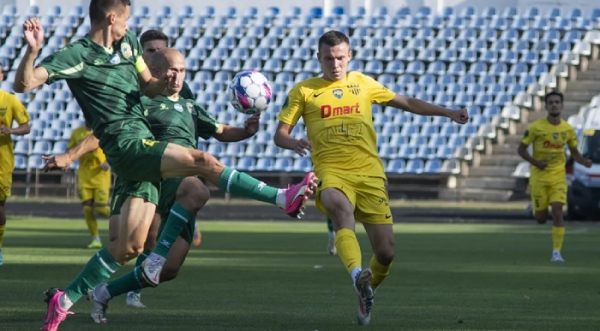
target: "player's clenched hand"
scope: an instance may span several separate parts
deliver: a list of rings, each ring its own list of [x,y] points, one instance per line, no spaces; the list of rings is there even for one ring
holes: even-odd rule
[[[110,164],[109,166],[108,162],[104,162],[99,165],[99,169],[103,171],[107,171],[110,170]]]
[[[44,31],[38,18],[30,18],[23,23],[23,30],[25,39],[28,45],[31,49],[36,51],[40,49],[42,45],[44,38]]]
[[[312,151],[312,148],[310,144],[307,140],[301,139],[300,138],[297,142],[296,146],[294,149],[294,150],[298,155],[302,156],[306,156],[308,152],[308,151]]]
[[[543,170],[548,166],[548,161],[544,160],[537,160],[534,164],[538,169]]]
[[[11,134],[11,129],[6,126],[2,125],[0,125],[0,131],[2,134],[9,135]]]
[[[70,157],[67,156],[67,154],[58,154],[60,155],[48,156],[42,156],[42,159],[46,161],[46,163],[43,169],[46,173],[47,172],[51,170],[63,170],[69,167],[72,163],[73,162]]]
[[[584,159],[583,165],[588,168],[589,168],[593,165],[593,161],[590,159]]]
[[[466,109],[459,109],[461,110],[456,110],[452,111],[449,113],[449,117],[455,122],[460,124],[464,124],[468,122],[469,118],[469,117],[468,113]]]
[[[248,134],[253,135],[258,131],[260,122],[260,113],[255,113],[257,114],[254,114],[249,118],[245,121],[244,126],[245,129]]]

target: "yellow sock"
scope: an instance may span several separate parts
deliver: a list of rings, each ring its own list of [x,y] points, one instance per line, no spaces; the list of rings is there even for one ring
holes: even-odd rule
[[[391,267],[391,262],[389,266],[385,266],[379,263],[375,257],[374,255],[371,259],[370,264],[370,268],[372,272],[373,276],[372,278],[371,285],[373,290],[376,290],[377,288],[381,283],[389,274]]]
[[[110,207],[106,205],[107,206],[96,207],[94,208],[97,214],[105,217],[109,217],[110,215]]]
[[[338,255],[347,269],[350,274],[355,267],[361,268],[361,253],[359,244],[356,237],[355,232],[349,229],[340,229],[336,234],[335,245]]]
[[[559,227],[553,226],[552,229],[553,249],[555,251],[561,251],[565,234],[565,227]]]
[[[94,215],[94,211],[92,206],[83,206],[85,220],[88,228],[92,237],[96,237],[99,236],[97,221]]]
[[[2,248],[3,238],[5,231],[6,225],[0,225],[0,248]]]

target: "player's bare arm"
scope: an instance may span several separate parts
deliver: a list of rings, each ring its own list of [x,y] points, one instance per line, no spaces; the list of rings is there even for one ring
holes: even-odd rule
[[[38,19],[36,18],[31,18],[23,23],[24,36],[27,44],[26,52],[18,67],[13,85],[13,88],[15,92],[21,93],[29,91],[40,86],[48,80],[48,73],[46,69],[42,67],[35,68],[34,63],[43,43],[44,35],[44,31]]]
[[[464,124],[468,122],[469,118],[468,113],[466,109],[454,110],[449,109],[437,106],[421,100],[420,99],[410,98],[397,94],[394,98],[387,103],[387,105],[413,113],[426,116],[438,116],[447,117],[460,124]]]
[[[293,126],[289,124],[280,121],[274,137],[274,141],[277,146],[284,149],[294,150],[298,155],[302,156],[306,156],[308,151],[312,151],[312,147],[308,141],[304,139],[297,139],[293,138],[290,134],[293,129]]]
[[[592,160],[583,157],[579,151],[577,147],[569,147],[570,152],[572,157],[574,161],[588,168],[590,168],[593,164]]]
[[[58,169],[62,170],[67,168],[76,160],[85,154],[93,151],[99,147],[99,141],[94,135],[90,134],[78,144],[64,153],[62,154],[51,156],[45,156],[41,157],[47,162],[44,167],[44,171],[54,170]]]
[[[30,126],[29,122],[22,124],[15,128],[10,128],[4,125],[0,125],[0,132],[7,135],[24,135],[30,133]]]
[[[548,163],[546,160],[537,160],[532,157],[528,151],[528,146],[524,143],[520,142],[518,149],[518,153],[523,159],[541,170],[543,170],[547,167]]]
[[[260,113],[258,113],[253,115],[244,122],[244,127],[237,127],[221,124],[219,124],[219,128],[217,130],[212,136],[221,142],[238,142],[249,138],[255,135],[259,128]]]

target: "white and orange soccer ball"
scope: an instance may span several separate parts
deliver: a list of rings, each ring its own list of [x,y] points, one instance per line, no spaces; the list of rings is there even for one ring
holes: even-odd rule
[[[272,98],[271,88],[267,78],[264,75],[257,71],[244,71],[237,74],[232,80],[229,86],[229,91],[230,101],[233,107],[240,112],[246,114],[251,115],[265,110],[270,103]]]

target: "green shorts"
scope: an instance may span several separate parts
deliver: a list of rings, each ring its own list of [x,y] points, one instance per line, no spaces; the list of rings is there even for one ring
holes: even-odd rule
[[[111,216],[120,214],[121,207],[125,201],[129,196],[141,198],[156,205],[159,203],[160,182],[137,182],[123,181],[118,177],[115,183],[111,204]]]
[[[161,224],[159,230],[159,234],[161,233],[165,225],[172,207],[175,202],[177,189],[184,178],[170,178],[161,180],[161,187],[159,203],[157,209],[157,213],[159,213],[161,218]],[[194,221],[188,223],[182,230],[180,236],[190,244],[192,244],[195,225],[195,218]]]
[[[130,138],[120,139],[116,136],[113,143],[105,143],[102,148],[113,171],[123,182],[157,182],[161,181],[160,170],[162,158],[168,142],[161,142],[152,140],[152,138],[147,139],[137,138]]]

